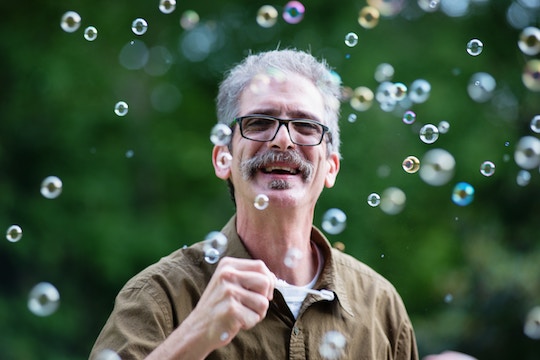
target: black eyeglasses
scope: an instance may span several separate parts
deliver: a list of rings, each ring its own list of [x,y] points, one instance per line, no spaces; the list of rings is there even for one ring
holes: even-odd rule
[[[262,115],[254,114],[235,118],[234,122],[238,123],[241,135],[247,139],[260,142],[266,142],[271,141],[276,137],[281,125],[284,125],[288,130],[291,141],[295,144],[303,146],[315,146],[321,143],[324,136],[329,130],[329,128],[317,121],[308,119],[282,119],[267,115]]]

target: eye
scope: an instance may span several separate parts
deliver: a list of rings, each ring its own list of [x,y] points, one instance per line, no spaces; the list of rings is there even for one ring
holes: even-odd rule
[[[272,119],[267,118],[255,117],[251,117],[249,118],[245,118],[243,121],[243,127],[245,131],[253,132],[257,132],[266,131],[274,126],[274,125],[276,121]]]
[[[320,134],[322,131],[322,127],[318,124],[314,122],[300,120],[296,120],[291,123],[294,127],[294,128],[298,133],[308,135],[316,134]]]

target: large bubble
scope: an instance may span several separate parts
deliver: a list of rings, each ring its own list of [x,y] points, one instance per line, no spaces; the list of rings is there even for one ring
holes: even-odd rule
[[[422,180],[428,184],[434,186],[441,186],[449,182],[453,177],[455,169],[455,159],[449,152],[443,149],[432,149],[425,153],[421,161],[422,166],[419,171],[419,175]]]
[[[222,233],[218,231],[211,231],[205,238],[203,242],[203,246],[204,258],[206,262],[210,264],[214,264],[218,262],[220,258],[225,252],[228,244],[228,240],[226,236]]]
[[[346,339],[344,335],[337,331],[330,331],[325,333],[319,347],[319,353],[323,359],[328,360],[336,360],[342,358],[345,354]]]
[[[6,239],[11,242],[18,242],[22,237],[23,233],[22,228],[18,225],[12,225],[7,229],[6,234]]]
[[[526,317],[523,330],[524,334],[528,337],[535,340],[540,340],[540,306],[536,306],[529,311]]]
[[[439,137],[439,131],[438,127],[432,124],[426,124],[420,129],[419,134],[419,136],[422,142],[426,143],[427,144],[431,144],[435,142]]]
[[[275,25],[277,21],[278,16],[278,12],[274,6],[268,5],[262,5],[264,6],[260,7],[257,13],[256,20],[259,26],[266,28],[269,28]]]
[[[515,149],[514,156],[515,161],[517,165],[524,169],[532,169],[538,167],[540,164],[540,140],[532,136],[523,136],[518,142]]]
[[[412,102],[417,103],[424,103],[429,98],[431,91],[431,84],[427,80],[423,79],[418,79],[413,81],[409,87],[409,97]]]
[[[487,73],[483,72],[480,72],[473,74],[469,81],[467,88],[468,93],[471,99],[476,102],[482,103],[487,101],[492,98],[494,92],[496,88],[496,82],[493,76]]]
[[[62,181],[58,177],[54,176],[48,176],[42,181],[40,191],[43,196],[48,199],[54,199],[58,197],[62,192],[63,186]]]
[[[328,209],[323,216],[322,223],[322,227],[327,233],[335,235],[341,233],[345,229],[347,217],[345,213],[341,210],[336,208]]]
[[[230,127],[224,124],[220,123],[214,126],[211,131],[210,138],[211,142],[215,145],[220,146],[228,145],[231,141],[232,131]]]
[[[380,16],[379,10],[374,7],[370,6],[365,6],[360,10],[358,18],[358,22],[363,28],[367,29],[371,29],[377,26]]]
[[[387,214],[391,215],[395,215],[399,213],[404,209],[406,202],[406,196],[404,192],[400,189],[396,187],[390,187],[385,189],[381,195],[381,201],[380,206],[381,210]]]
[[[44,317],[52,314],[58,309],[60,301],[60,295],[58,291],[55,286],[50,283],[46,282],[40,282],[32,288],[29,294],[27,304],[30,311],[35,315]]]
[[[472,56],[477,56],[481,54],[483,50],[483,44],[481,40],[477,39],[471,39],[467,44],[466,49],[468,54]]]
[[[474,187],[466,182],[459,182],[454,186],[452,194],[452,200],[456,205],[463,206],[469,205],[473,201],[474,197]]]
[[[295,24],[299,23],[303,19],[305,11],[305,7],[301,2],[297,1],[289,1],[284,7],[282,15],[283,19],[288,23]]]
[[[522,81],[526,88],[532,91],[540,91],[540,60],[536,59],[532,59],[527,62],[524,67],[522,75]]]
[[[68,33],[74,32],[79,29],[79,28],[81,24],[81,18],[79,14],[77,12],[73,11],[66,11],[61,18],[61,24],[60,22],[61,28],[66,32],[70,32]]]
[[[369,88],[362,86],[355,88],[350,100],[350,104],[352,108],[358,111],[365,111],[369,109],[372,105],[374,96],[373,92]]]
[[[518,42],[518,46],[521,51],[526,55],[532,56],[537,55],[540,51],[540,29],[533,27],[527,27],[521,31]]]

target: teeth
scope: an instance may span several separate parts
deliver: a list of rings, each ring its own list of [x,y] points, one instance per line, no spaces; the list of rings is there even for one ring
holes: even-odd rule
[[[269,173],[276,170],[281,171],[288,172],[294,175],[295,174],[297,173],[297,170],[289,167],[282,167],[274,166],[272,167],[268,167],[264,168],[264,171]]]

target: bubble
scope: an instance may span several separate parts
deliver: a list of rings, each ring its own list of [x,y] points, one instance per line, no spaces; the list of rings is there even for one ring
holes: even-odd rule
[[[407,93],[407,86],[402,83],[393,83],[392,94],[391,94],[396,101],[400,101],[402,100],[406,97]]]
[[[367,29],[371,29],[377,26],[379,21],[380,15],[379,11],[377,8],[370,6],[365,6],[360,10],[358,18],[358,22],[363,28]]]
[[[220,336],[220,341],[226,341],[229,337],[229,333],[227,332],[222,332]]]
[[[477,56],[481,54],[483,50],[483,44],[481,40],[477,39],[471,39],[467,44],[466,49],[468,54],[472,56]]]
[[[371,193],[367,198],[367,202],[371,207],[375,207],[379,206],[380,202],[381,199],[379,194],[377,193]]]
[[[390,81],[393,77],[395,72],[394,67],[390,64],[386,63],[382,63],[377,66],[374,75],[375,80],[380,83],[386,81]]]
[[[350,115],[349,113],[348,119],[347,117],[348,121],[348,122],[352,123],[356,122],[357,118],[357,115],[353,113],[351,113]]]
[[[182,15],[180,19],[180,23],[181,27],[185,30],[190,30],[194,28],[194,27],[198,25],[200,18],[198,14],[198,13],[193,10],[187,10],[182,13]]]
[[[421,141],[427,144],[431,144],[438,140],[439,135],[439,131],[437,127],[435,125],[431,124],[426,124],[420,129],[419,134]]]
[[[98,34],[97,29],[93,26],[88,26],[84,31],[84,38],[88,41],[93,41],[97,39]]]
[[[126,158],[132,158],[134,155],[134,151],[132,150],[127,150],[125,154]]]
[[[303,253],[297,248],[290,248],[286,253],[284,259],[284,263],[287,267],[291,268],[295,268],[303,257]]]
[[[390,187],[383,191],[381,196],[381,200],[380,207],[382,211],[389,215],[394,215],[400,213],[404,209],[406,201],[406,196],[404,192],[400,189],[396,187]]]
[[[530,338],[536,340],[540,340],[540,306],[536,306],[529,311],[526,317],[523,330],[525,335]]]
[[[232,132],[231,128],[225,124],[219,123],[214,126],[211,131],[210,139],[213,144],[218,146],[222,146],[227,145],[230,143]]]
[[[533,27],[525,27],[521,32],[519,36],[518,45],[519,49],[521,50],[523,54],[532,56],[537,55],[540,51],[540,29]]]
[[[115,104],[114,111],[117,116],[123,116],[127,115],[128,111],[129,108],[127,103],[123,101],[120,101]]]
[[[434,186],[441,186],[449,182],[454,175],[455,167],[455,159],[449,152],[443,149],[432,149],[425,153],[421,161],[422,166],[419,171],[419,175],[422,180],[428,184]]]
[[[527,186],[529,183],[531,179],[531,175],[529,171],[525,170],[520,170],[517,175],[516,179],[516,183],[520,186]]]
[[[449,293],[447,294],[446,294],[444,298],[444,302],[447,303],[447,304],[452,302],[453,300],[453,295]]]
[[[346,247],[344,243],[340,241],[337,241],[332,244],[332,247],[342,252],[344,252]]]
[[[493,162],[489,161],[484,161],[480,166],[480,173],[484,176],[488,177],[492,176],[495,172],[495,165]]]
[[[474,198],[474,187],[466,182],[458,182],[453,189],[451,200],[457,205],[462,206],[466,206],[470,204]]]
[[[256,20],[259,26],[266,28],[269,28],[275,25],[277,21],[278,16],[278,12],[274,6],[269,5],[265,5],[261,7],[260,7],[257,13]]]
[[[176,8],[176,0],[160,0],[159,5],[159,9],[162,13],[167,14],[169,14],[173,12]]]
[[[359,86],[354,90],[350,100],[350,104],[353,109],[357,111],[365,111],[369,109],[372,105],[373,100],[374,96],[373,92],[368,88],[363,86]]]
[[[420,166],[420,162],[418,158],[414,156],[407,156],[402,163],[402,168],[408,173],[415,173],[419,170]]]
[[[254,204],[255,208],[259,210],[263,210],[267,208],[269,204],[269,199],[267,195],[263,194],[259,194],[255,197]]]
[[[66,11],[61,18],[61,22],[60,24],[62,29],[66,32],[72,33],[79,29],[79,28],[81,24],[81,19],[80,15],[76,12],[72,11]]]
[[[346,218],[347,220],[346,214],[341,210],[336,208],[332,208],[327,210],[323,216],[322,221],[322,227],[327,233],[335,235],[341,233],[345,229],[346,225]]]
[[[230,167],[233,159],[232,155],[228,152],[223,152],[219,153],[216,159],[217,166],[223,169],[226,169]]]
[[[344,335],[337,331],[330,331],[325,333],[319,347],[319,353],[323,359],[328,360],[335,360],[339,359],[343,357],[345,353],[346,339]]]
[[[298,1],[289,1],[284,7],[282,16],[285,21],[290,24],[296,24],[300,22],[304,17],[305,9],[304,5]]]
[[[496,82],[494,78],[490,74],[483,72],[479,72],[474,74],[473,74],[468,83],[467,90],[470,97],[473,101],[481,103],[488,101],[493,95],[494,91],[496,87]]]
[[[213,231],[206,235],[203,245],[204,258],[206,262],[210,264],[214,264],[218,262],[220,258],[225,252],[227,248],[228,240],[226,236],[222,233],[218,231]]]
[[[137,40],[133,40],[123,46],[119,54],[119,63],[127,69],[131,70],[135,70],[143,68],[147,63],[149,59],[150,54],[148,48],[144,42]]]
[[[437,127],[440,134],[445,134],[449,131],[450,127],[450,123],[448,121],[442,120]]]
[[[22,229],[20,226],[16,225],[12,225],[7,229],[6,234],[6,239],[11,242],[18,242],[22,237]]]
[[[146,20],[142,18],[136,18],[132,23],[131,29],[134,34],[139,36],[145,34],[148,29],[148,24]]]
[[[429,98],[431,91],[431,84],[427,80],[423,79],[418,79],[413,81],[409,87],[409,98],[412,102],[417,103],[424,103]]]
[[[405,112],[402,118],[403,123],[409,125],[414,123],[416,119],[416,113],[410,110],[409,110]]]
[[[57,309],[59,305],[60,299],[60,295],[57,289],[51,283],[45,282],[40,282],[32,288],[29,294],[28,301],[27,305],[29,310],[35,315],[44,317],[53,314]]]
[[[353,32],[349,32],[345,37],[345,44],[350,47],[353,47],[357,45],[358,43],[358,36],[357,34]]]
[[[522,81],[526,88],[532,91],[540,91],[540,60],[536,59],[528,60],[525,66],[522,75]]]
[[[54,176],[48,176],[42,181],[40,191],[43,196],[48,199],[55,199],[61,194],[62,190],[62,181],[58,177]]]
[[[536,115],[531,119],[530,126],[531,130],[536,133],[540,133],[540,115]]]
[[[417,2],[419,7],[424,11],[427,12],[434,12],[438,10],[440,6],[440,0],[418,0]]]
[[[103,349],[105,350],[101,350],[96,356],[95,360],[121,360],[121,358],[115,351],[108,349]]]
[[[524,169],[532,169],[538,167],[540,164],[540,140],[534,137],[530,136],[523,136],[518,142],[514,154],[514,160],[518,166]]]

